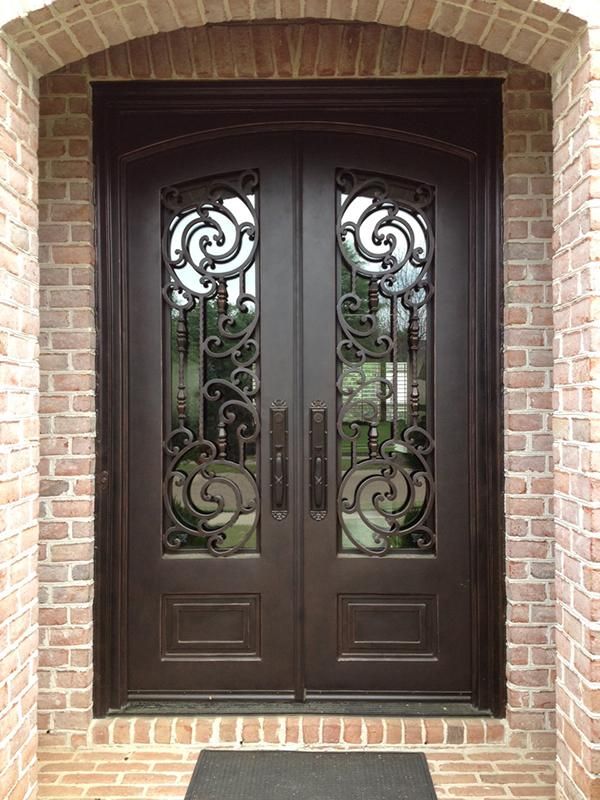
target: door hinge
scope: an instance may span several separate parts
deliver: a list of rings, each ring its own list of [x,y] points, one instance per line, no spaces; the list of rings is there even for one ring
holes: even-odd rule
[[[104,470],[99,473],[97,477],[98,487],[100,491],[106,491],[108,487],[109,481],[109,475],[108,471]]]

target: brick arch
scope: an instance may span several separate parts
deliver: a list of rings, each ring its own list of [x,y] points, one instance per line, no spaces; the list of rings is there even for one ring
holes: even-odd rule
[[[427,30],[468,44],[475,45],[549,73],[561,60],[590,16],[598,13],[587,0],[571,0],[566,11],[564,0],[412,0],[255,0],[128,0],[109,0],[99,3],[87,0],[18,0],[0,15],[4,30],[37,74],[45,74],[106,48],[145,36],[212,23],[252,21],[261,19],[293,21],[303,19],[369,22]],[[33,3],[38,9],[26,13]],[[21,15],[13,13],[21,6]]]
[[[205,25],[132,40],[100,52],[41,79],[41,91],[61,91],[64,85],[81,88],[82,82],[75,77],[82,70],[92,79],[130,80],[161,79],[261,79],[445,77],[506,77],[511,66],[520,67],[505,57],[491,53],[475,45],[469,45],[425,31],[372,24],[303,22],[282,25],[267,23]],[[549,77],[522,66],[519,74],[535,75],[539,87],[545,87]]]

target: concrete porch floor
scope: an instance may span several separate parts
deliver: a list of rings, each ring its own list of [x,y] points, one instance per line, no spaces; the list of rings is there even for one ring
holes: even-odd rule
[[[39,754],[40,765],[39,778],[40,783],[39,800],[62,800],[66,798],[90,798],[94,800],[128,800],[140,798],[161,798],[165,800],[183,800],[200,747],[175,745],[166,747],[110,746],[82,749],[42,748]],[[427,756],[439,800],[463,800],[467,798],[521,798],[525,800],[552,800],[555,796],[555,754],[551,749],[534,752],[494,747],[460,747],[427,750]],[[425,749],[403,747],[402,750]]]

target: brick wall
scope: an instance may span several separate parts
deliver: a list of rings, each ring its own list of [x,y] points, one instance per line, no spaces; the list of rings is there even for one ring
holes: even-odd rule
[[[37,654],[37,591],[38,395],[37,336],[39,324],[38,312],[37,223],[37,128],[38,114],[37,85],[19,58],[0,37],[0,797],[13,800],[32,797],[35,777],[36,724],[35,717]]]
[[[550,252],[552,188],[551,169],[551,102],[548,77],[477,48],[427,32],[377,26],[303,24],[285,26],[264,24],[256,26],[211,26],[141,39],[109,49],[48,76],[42,81],[40,158],[42,295],[42,455],[43,493],[41,538],[42,622],[40,725],[57,742],[86,740],[74,731],[85,729],[91,719],[91,693],[94,404],[93,234],[92,230],[89,80],[93,79],[378,76],[507,76],[505,96],[506,253],[505,285],[507,546],[509,728],[502,726],[503,736],[533,747],[552,746],[554,662],[553,623],[552,476],[550,427],[552,343]]]
[[[566,54],[582,23],[563,10],[600,23],[600,4],[591,0],[358,0],[352,4],[336,0],[100,0],[83,4],[65,0],[7,0],[0,5],[0,23],[39,74],[131,38],[131,45],[90,61],[84,73],[66,71],[66,78],[86,78],[93,68],[102,76],[219,77],[227,73],[283,76],[286,70],[330,74],[329,38],[312,54],[295,47],[296,60],[287,65],[289,46],[274,33],[250,33],[251,48],[263,34],[272,50],[245,62],[237,45],[247,46],[248,34],[220,34],[227,48],[215,47],[216,66],[206,74],[190,32],[178,35],[184,49],[134,40],[140,35],[222,20],[311,16],[345,17],[424,29],[505,54],[550,72],[568,54],[555,76],[557,201],[555,210],[557,256],[554,270],[556,347],[556,513],[557,521],[559,794],[579,799],[597,794],[598,756],[598,537],[598,308],[597,271],[599,134],[597,82],[600,78],[597,31]],[[547,262],[541,248],[547,217],[534,210],[549,199],[547,128],[546,89],[524,90],[534,75],[457,42],[419,34],[385,31],[371,48],[363,33],[359,49],[338,58],[333,71],[342,74],[503,74],[525,85],[507,89],[507,131],[506,411],[507,415],[507,561],[509,604],[509,719],[513,730],[529,729],[529,744],[547,743],[552,713],[551,574],[549,511],[548,386]],[[0,109],[0,170],[0,273],[4,282],[0,302],[0,381],[0,484],[5,502],[0,511],[0,742],[0,781],[26,783],[33,739],[28,739],[33,693],[34,627],[24,624],[32,621],[35,471],[34,375],[35,299],[25,295],[36,288],[31,259],[36,247],[27,235],[35,230],[33,188],[14,167],[20,164],[30,175],[35,127],[24,123],[17,106],[35,104],[34,90],[20,60],[0,42]],[[68,450],[47,451],[45,491],[60,491],[45,501],[45,585],[41,595],[47,616],[45,689],[48,699],[42,722],[73,731],[88,723],[90,712],[90,474],[82,461],[91,455],[92,430],[54,430],[59,416],[74,417],[78,404],[92,426],[91,392],[80,379],[75,392],[52,382],[67,363],[83,375],[91,373],[90,349],[82,339],[63,339],[55,372],[48,354],[45,439],[66,439]],[[48,125],[62,118],[65,130],[47,137],[47,185],[49,193],[62,184],[65,193],[54,199],[79,211],[43,209],[58,216],[45,222],[67,231],[62,247],[92,247],[88,220],[60,219],[60,214],[82,213],[90,189],[87,91],[79,89],[47,102]],[[73,305],[52,310],[46,286],[46,330],[87,335],[91,330],[91,289],[82,282],[93,258],[73,248],[56,266],[57,292],[71,298]],[[51,662],[66,655],[62,670],[52,671]],[[60,539],[62,558],[51,552]],[[52,416],[51,402],[58,402],[56,421]],[[65,118],[72,103],[75,120]],[[54,258],[49,238],[46,257]]]
[[[568,55],[555,74],[557,201],[555,211],[557,253],[554,271],[556,347],[556,525],[558,580],[558,665],[559,795],[577,799],[596,795],[600,762],[598,751],[598,536],[598,304],[597,272],[599,135],[597,82],[600,78],[597,31],[566,54],[582,23],[564,10],[600,24],[600,3],[589,0],[370,0],[256,0],[85,0],[6,0],[0,4],[0,23],[38,75],[131,38],[131,46],[97,58],[96,68],[105,78],[114,72],[187,77],[202,76],[190,32],[183,35],[184,49],[135,40],[145,34],[223,20],[312,16],[345,17],[433,31],[524,61],[550,73]],[[514,730],[530,729],[529,744],[549,742],[542,730],[551,724],[551,570],[548,504],[548,344],[546,260],[540,256],[547,215],[538,218],[535,202],[549,198],[548,151],[538,145],[547,135],[548,113],[536,105],[547,92],[514,87],[507,91],[507,106],[520,113],[507,128],[507,261],[506,354],[507,470],[510,722]],[[21,62],[1,41],[0,46],[0,312],[0,490],[3,499],[0,516],[0,793],[22,796],[29,792],[33,745],[30,722],[34,699],[35,469],[35,348],[36,301],[26,293],[35,291],[34,125],[26,121],[35,106],[35,89]],[[74,731],[89,721],[90,585],[90,468],[82,466],[93,432],[65,430],[55,437],[67,439],[66,465],[48,449],[48,489],[61,491],[44,505],[46,574],[41,596],[47,613],[45,690],[49,699],[42,720]],[[416,33],[385,33],[377,40],[377,51],[361,41],[360,50],[338,59],[335,69],[345,74],[437,74],[497,74],[510,67],[511,80],[529,81],[524,71],[452,41],[426,37],[411,45]],[[46,155],[48,192],[64,185],[63,205],[85,206],[90,186],[87,93],[77,88],[71,98],[66,90],[53,113],[67,128],[47,140],[68,137],[67,152]],[[53,312],[46,299],[47,330],[88,334],[92,328],[90,287],[77,284],[93,260],[74,250],[55,267],[67,270],[57,285],[74,303]],[[78,403],[89,416],[92,393],[80,379],[74,392],[57,382],[45,396],[49,442],[56,433],[50,404],[63,396],[56,415],[74,416]],[[285,66],[288,48],[274,33],[265,36],[273,48],[268,58],[253,56],[254,74],[279,76],[287,68],[298,74],[300,61]],[[56,376],[67,362],[83,375],[91,372],[90,350],[80,338],[60,349]],[[62,247],[90,248],[89,221],[57,218],[46,222],[69,230]],[[218,53],[214,77],[246,69],[237,49]],[[328,41],[315,53],[302,56],[318,75],[328,70]],[[63,548],[62,557],[52,562],[52,529]],[[72,105],[81,130],[70,129],[65,108]],[[51,670],[51,661],[68,653],[61,672]],[[225,42],[248,42],[232,31]],[[59,484],[61,469],[75,472]],[[49,354],[48,382],[55,377]]]
[[[557,649],[558,653],[557,707],[558,717],[559,798],[577,799],[600,797],[600,628],[600,340],[600,286],[598,261],[600,257],[600,96],[595,81],[600,80],[600,31],[596,30],[582,38],[555,79],[556,132],[556,177],[554,286],[556,339],[554,380],[556,389],[554,430],[556,463],[555,483],[556,553],[558,609]]]

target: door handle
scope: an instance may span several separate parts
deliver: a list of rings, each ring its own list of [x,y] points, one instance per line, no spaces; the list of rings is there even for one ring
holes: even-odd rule
[[[271,460],[271,512],[274,519],[279,520],[285,519],[288,514],[288,407],[285,401],[276,400],[271,404],[270,411]]]
[[[310,443],[310,515],[316,521],[324,519],[327,514],[327,405],[320,401],[313,401],[310,408],[310,427],[309,431]]]
[[[323,486],[322,463],[322,456],[316,456],[314,463],[314,495],[315,507],[318,509],[322,507]]]
[[[280,446],[278,447],[276,452],[273,471],[274,507],[280,509],[282,506],[284,494],[284,481],[283,458]]]

